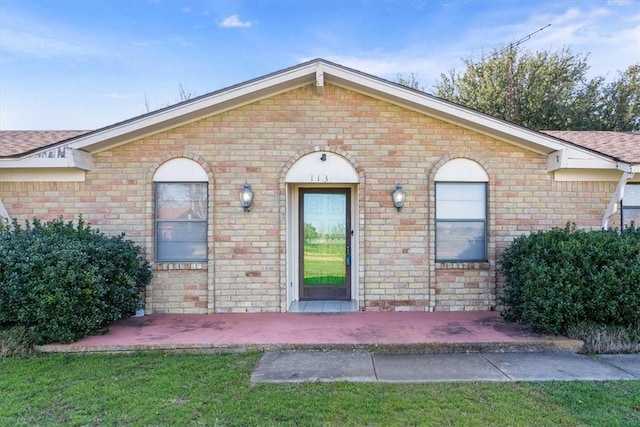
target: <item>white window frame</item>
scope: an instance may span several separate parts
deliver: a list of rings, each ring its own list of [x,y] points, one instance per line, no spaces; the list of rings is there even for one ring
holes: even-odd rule
[[[489,177],[485,170],[476,162],[469,159],[460,158],[449,161],[438,170],[434,179],[436,208],[435,213],[435,256],[436,262],[452,262],[456,263],[473,262],[486,262],[488,258],[488,187]],[[442,256],[439,251],[442,241],[439,231],[439,224],[458,224],[469,223],[482,224],[482,240],[481,244],[482,252],[481,256],[446,256]],[[482,214],[476,217],[467,214],[442,216],[439,212],[439,196],[447,186],[465,186],[467,185],[476,187],[481,186],[482,190],[481,210]],[[474,247],[471,242],[469,248]]]
[[[153,176],[154,190],[154,201],[153,205],[154,219],[154,241],[155,243],[154,258],[156,262],[206,262],[208,257],[208,206],[209,202],[208,183],[208,177],[205,171],[199,164],[192,160],[184,158],[176,158],[169,161],[160,166]],[[179,185],[190,184],[204,185],[205,195],[204,206],[205,210],[203,218],[189,216],[185,218],[158,218],[158,186],[169,185],[173,184]],[[199,255],[189,256],[160,256],[160,240],[161,223],[177,222],[200,227],[204,224],[203,231],[202,240],[194,240],[193,242],[204,242],[204,249]]]
[[[638,195],[638,200],[632,200],[631,197],[623,197],[621,201],[621,227],[624,229],[625,226],[629,226],[631,222],[626,214],[630,211],[634,213],[633,218],[638,218],[638,221],[634,221],[634,227],[636,228],[640,227],[640,183],[629,183],[625,185],[624,196],[628,195],[632,187],[635,195],[633,196]]]

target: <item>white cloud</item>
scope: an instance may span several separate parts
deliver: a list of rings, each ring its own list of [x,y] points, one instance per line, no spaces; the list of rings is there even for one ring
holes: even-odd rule
[[[105,98],[117,100],[127,100],[137,98],[139,97],[139,95],[131,93],[108,92],[107,92],[106,93],[102,93],[101,96]]]
[[[549,29],[527,43],[526,47],[532,50],[558,50],[564,47],[569,47],[574,53],[583,54],[588,54],[587,63],[590,67],[590,74],[594,76],[617,77],[617,70],[624,71],[632,62],[637,62],[640,54],[640,14],[628,14],[628,10],[621,7],[608,9],[598,8],[581,10],[577,9],[572,9],[561,15],[553,16],[547,15],[543,17],[553,24]],[[541,15],[534,19],[542,19]],[[621,3],[612,5],[625,5]]]
[[[345,53],[335,46],[332,50],[316,53],[315,57],[322,57],[343,65],[391,80],[396,80],[398,75],[407,76],[413,72],[421,86],[430,93],[442,73],[446,73],[453,68],[462,72],[465,66],[462,60],[468,58],[479,59],[482,53],[486,54],[523,38],[548,24],[552,25],[523,41],[521,48],[526,51],[559,51],[564,48],[570,48],[574,54],[588,54],[589,77],[601,76],[615,78],[618,70],[622,71],[640,58],[640,15],[629,14],[629,10],[622,7],[566,7],[554,14],[541,8],[541,13],[532,13],[525,21],[506,22],[501,24],[476,22],[466,30],[452,36],[447,44],[435,43],[426,38],[424,43],[418,42],[393,51],[381,51],[377,50],[353,54]],[[303,62],[314,58],[305,54]]]
[[[225,28],[242,28],[251,27],[252,23],[249,21],[241,21],[238,15],[233,15],[229,16],[220,22],[218,26]]]

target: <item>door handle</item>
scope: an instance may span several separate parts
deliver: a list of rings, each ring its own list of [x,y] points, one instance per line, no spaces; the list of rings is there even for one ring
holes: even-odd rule
[[[346,266],[350,266],[351,264],[351,258],[350,245],[347,245],[346,248],[346,257],[345,262]]]

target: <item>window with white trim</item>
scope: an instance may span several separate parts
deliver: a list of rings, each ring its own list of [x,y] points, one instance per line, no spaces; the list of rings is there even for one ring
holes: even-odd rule
[[[482,262],[487,260],[487,208],[488,176],[483,168],[477,163],[468,159],[454,159],[441,167],[435,177],[436,220],[436,262]]]
[[[207,260],[208,188],[208,178],[206,173],[199,164],[191,160],[181,158],[171,160],[163,164],[154,175],[155,253],[155,260],[162,262],[201,262]]]
[[[623,226],[629,226],[633,221],[635,229],[636,228],[640,227],[640,184],[626,184],[624,194],[621,205],[622,222]]]

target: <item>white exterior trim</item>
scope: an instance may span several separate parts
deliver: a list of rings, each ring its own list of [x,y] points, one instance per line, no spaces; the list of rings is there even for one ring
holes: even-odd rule
[[[608,227],[609,219],[617,212],[618,208],[619,202],[623,199],[624,195],[625,186],[627,183],[634,175],[634,173],[624,172],[621,177],[617,187],[606,209],[602,222],[602,228],[606,230]]]
[[[594,154],[572,148],[565,148],[555,151],[547,156],[547,171],[551,172],[563,169],[615,169],[619,166],[616,161],[610,158],[603,156],[598,156]]]
[[[476,162],[472,160],[464,158],[457,158],[449,161],[442,166],[437,172],[434,178],[434,181],[469,182],[489,182],[489,177],[483,167]]]
[[[10,221],[11,221],[11,217],[9,216],[8,212],[3,204],[1,198],[0,201],[0,220],[2,220],[6,219]]]
[[[190,159],[184,158],[175,158],[164,163],[158,168],[154,174],[153,179],[154,182],[208,182],[208,177],[204,169],[196,162]]]
[[[93,162],[92,155],[84,151],[73,149],[66,147],[63,156],[31,156],[18,159],[0,159],[0,169],[9,168],[13,169],[28,168],[75,168],[85,170],[93,170]]]
[[[623,172],[616,169],[562,169],[553,172],[553,179],[557,182],[592,182],[596,181],[601,182],[618,182]],[[630,182],[640,182],[640,174],[636,174],[635,177],[630,179]]]
[[[287,182],[286,187],[286,291],[285,306],[280,308],[282,312],[288,311],[292,303],[300,301],[299,286],[299,203],[299,192],[301,187],[310,188],[351,188],[351,225],[353,233],[351,237],[351,301],[355,301],[359,309],[359,302],[364,299],[360,294],[360,269],[364,261],[360,252],[360,229],[361,225],[358,198],[358,186],[354,184],[350,185],[299,185]]]
[[[0,169],[0,182],[83,182],[86,178],[86,171],[75,168],[56,168],[41,167],[37,168]]]
[[[435,118],[475,131],[546,156],[549,171],[568,168],[611,169],[626,167],[633,173],[640,173],[640,165],[619,166],[614,159],[539,132],[534,131],[413,89],[320,59],[311,61],[234,86],[147,114],[74,138],[66,147],[72,153],[67,161],[59,159],[33,160],[57,147],[45,148],[25,158],[17,160],[0,160],[0,168],[75,167],[89,171],[92,167],[90,153],[96,153],[190,122],[215,115],[281,93],[312,84],[317,94],[322,95],[324,88],[328,83],[392,103]]]
[[[351,164],[343,157],[335,153],[323,151],[316,151],[316,152],[308,154],[299,159],[291,168],[288,172],[285,178],[285,183],[333,184],[340,183],[358,183],[359,179],[358,174]]]

